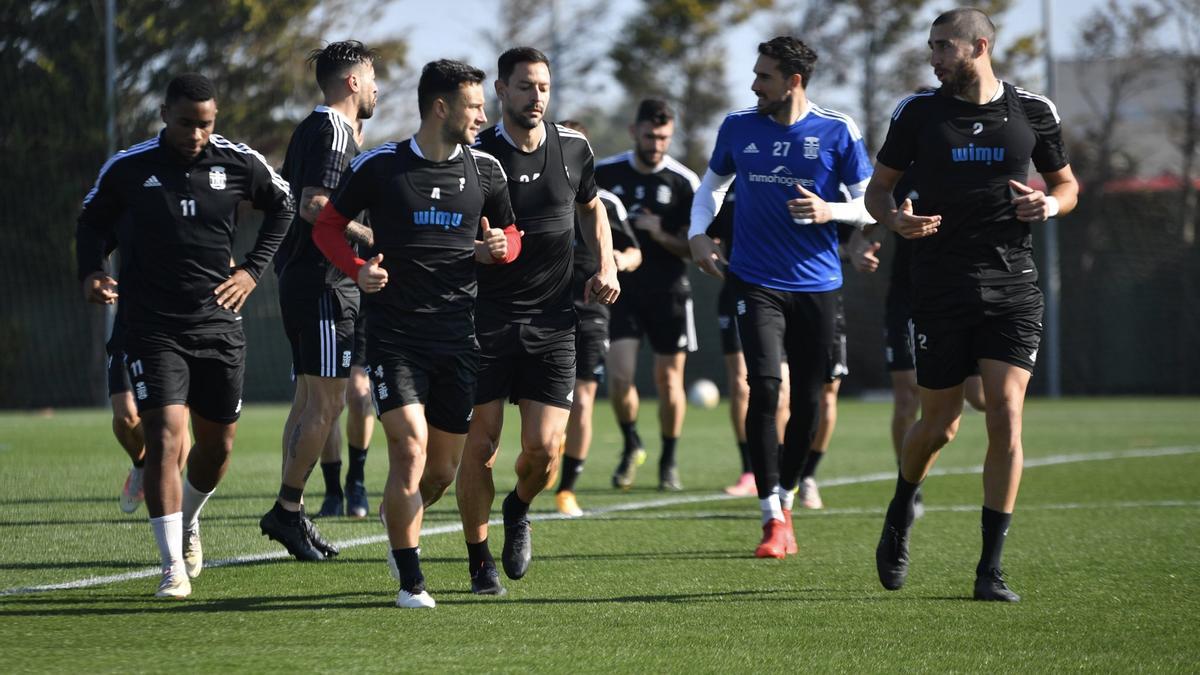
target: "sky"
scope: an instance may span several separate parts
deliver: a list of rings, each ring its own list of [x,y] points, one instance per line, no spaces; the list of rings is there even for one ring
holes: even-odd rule
[[[498,21],[498,4],[492,0],[459,0],[455,2],[433,3],[416,0],[393,0],[382,17],[364,19],[349,30],[363,30],[364,40],[383,35],[403,37],[410,44],[409,63],[415,70],[428,61],[440,58],[462,58],[486,71],[489,79],[494,77],[496,55],[481,35]],[[772,36],[768,17],[764,16],[746,23],[729,32],[726,38],[728,60],[726,74],[732,109],[753,104],[754,100],[749,88],[757,43]],[[1107,0],[1050,0],[1053,28],[1051,34],[1052,48],[1057,58],[1069,57],[1074,50],[1083,17],[1107,4]],[[1043,0],[1016,0],[1012,10],[1005,15],[1001,34],[998,39],[1002,43],[1005,34],[1020,35],[1041,29]],[[625,19],[640,6],[638,0],[613,0],[601,34],[616,35]],[[812,97],[825,107],[853,111],[853,93],[828,86]],[[607,75],[595,90],[600,101],[618,89]],[[927,11],[927,24],[941,11],[956,3],[934,3]],[[559,0],[561,7],[570,8],[573,0]],[[1133,0],[1117,0],[1118,4],[1129,5]],[[339,35],[330,39],[345,39]]]

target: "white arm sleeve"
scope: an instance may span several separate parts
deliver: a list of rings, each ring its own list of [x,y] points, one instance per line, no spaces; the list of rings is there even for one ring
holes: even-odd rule
[[[690,218],[690,226],[688,232],[688,239],[705,233],[720,209],[726,193],[734,178],[734,174],[724,175],[719,175],[708,169],[694,195]]]
[[[851,200],[847,202],[829,202],[832,220],[849,224],[861,229],[865,226],[875,222],[866,209],[864,199],[865,190],[869,179],[845,188]]]

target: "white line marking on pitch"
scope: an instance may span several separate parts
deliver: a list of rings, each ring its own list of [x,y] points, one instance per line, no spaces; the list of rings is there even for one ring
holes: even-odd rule
[[[1147,458],[1193,454],[1200,452],[1200,446],[1177,446],[1077,454],[1067,454],[1028,459],[1024,463],[1025,469],[1081,462]],[[53,591],[88,588],[161,575],[161,570],[156,567],[118,574],[92,577],[66,582],[0,590],[0,597]],[[599,518],[608,514],[689,504],[744,499],[723,494],[705,494],[673,497],[626,503],[586,510],[583,518]],[[205,562],[205,568],[212,568],[291,558],[287,552],[277,550]],[[822,488],[895,480],[896,473],[892,471],[823,480]],[[339,548],[344,549],[386,542],[386,535],[374,535],[335,542]],[[1194,506],[1199,502],[1114,502],[1104,506],[1123,508],[1150,506]],[[422,528],[421,537],[461,532],[460,522]],[[982,473],[982,465],[934,470],[930,476],[976,474]],[[1091,508],[1090,504],[1061,504],[1023,507],[1022,510]],[[530,521],[567,520],[565,516],[555,513],[530,514]],[[876,513],[879,509],[828,509],[824,514]],[[975,511],[980,507],[974,506],[926,507],[930,511]],[[488,522],[491,526],[502,525],[502,519],[497,518]]]

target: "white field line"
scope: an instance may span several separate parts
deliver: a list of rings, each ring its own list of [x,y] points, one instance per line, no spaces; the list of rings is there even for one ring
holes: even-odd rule
[[[1200,445],[1167,447],[1059,455],[1029,459],[1024,462],[1025,469],[1082,462],[1161,457],[1200,453]],[[161,570],[155,567],[117,574],[91,577],[65,582],[0,590],[0,597],[95,587],[161,575]],[[670,497],[619,504],[586,510],[582,518],[602,518],[609,514],[689,504],[745,499],[718,493]],[[268,552],[244,555],[205,562],[205,569],[290,558],[290,554],[281,549]],[[891,471],[822,480],[821,488],[895,480],[896,473]],[[1101,506],[1112,508],[1136,508],[1152,506],[1194,506],[1200,502],[1110,502]],[[381,543],[387,540],[386,533],[334,542],[341,549]],[[982,465],[932,470],[930,476],[947,475],[980,474],[983,469]],[[422,528],[421,536],[428,536],[461,532],[460,522]],[[1090,508],[1097,505],[1081,504],[1059,504],[1025,507],[1021,510]],[[878,513],[881,509],[830,509],[820,512],[826,515]],[[536,513],[530,515],[531,522],[569,519],[557,513]],[[976,511],[979,505],[942,507],[927,507],[927,511]],[[503,525],[501,518],[489,520],[491,526]]]

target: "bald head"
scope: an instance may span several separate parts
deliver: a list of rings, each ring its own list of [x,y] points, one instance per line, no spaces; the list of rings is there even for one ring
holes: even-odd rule
[[[979,9],[968,7],[949,10],[936,17],[932,25],[936,27],[943,27],[950,32],[949,36],[961,40],[972,43],[978,39],[987,39],[989,54],[992,50],[995,37],[995,27],[988,15]]]

